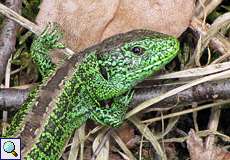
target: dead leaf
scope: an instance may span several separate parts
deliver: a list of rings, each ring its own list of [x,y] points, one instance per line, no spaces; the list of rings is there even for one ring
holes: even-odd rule
[[[174,160],[178,159],[177,156],[178,156],[177,149],[175,143],[164,143],[164,147],[167,157],[168,160]]]
[[[40,11],[37,17],[37,23],[42,26],[46,25],[49,22],[56,22],[60,24],[65,33],[65,40],[69,47],[75,51],[81,50],[99,42],[104,39],[110,36],[118,33],[140,28],[153,30],[177,36],[179,36],[187,27],[193,14],[194,0],[186,1],[188,0],[141,0],[143,1],[135,0],[102,0],[98,1],[90,0],[63,0],[59,1],[55,0],[43,0],[40,7]]]
[[[125,160],[121,158],[118,154],[112,153],[110,155],[110,160]]]
[[[124,123],[121,127],[116,130],[117,132],[117,133],[124,143],[126,144],[127,148],[131,149],[131,148],[135,147],[135,143],[132,143],[137,141],[135,141],[136,139],[134,132],[134,128],[133,128],[129,125],[127,124],[129,123]]]
[[[189,137],[187,141],[187,145],[190,155],[191,160],[229,160],[230,158],[230,152],[228,152],[225,150],[218,147],[213,146],[212,148],[205,148],[205,147],[201,138],[200,138],[196,135],[194,130],[192,129],[189,133]]]

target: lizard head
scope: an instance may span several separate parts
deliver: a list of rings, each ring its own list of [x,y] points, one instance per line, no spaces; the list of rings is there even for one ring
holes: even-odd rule
[[[148,77],[165,66],[168,63],[176,56],[179,50],[179,43],[177,39],[171,36],[151,31],[143,30],[136,30],[124,34],[120,36],[116,36],[117,40],[115,42],[115,48],[114,46],[109,49],[107,48],[107,54],[103,54],[101,58],[101,67],[105,70],[107,74],[107,78],[117,83],[118,81],[124,84],[128,87],[132,87],[144,79]],[[110,40],[106,42],[109,43]]]

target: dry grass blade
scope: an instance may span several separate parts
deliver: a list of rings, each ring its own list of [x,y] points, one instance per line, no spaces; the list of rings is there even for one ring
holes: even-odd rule
[[[205,14],[207,14],[207,15],[213,11],[223,0],[202,0],[203,3],[201,4],[199,3],[196,8],[196,17],[200,18],[204,17],[204,14],[203,12],[207,12]],[[204,7],[203,5],[204,3]],[[205,11],[204,9],[205,7]]]
[[[6,68],[5,77],[5,88],[9,88],[10,86],[10,75],[11,67],[11,63],[12,55],[8,61]],[[3,120],[2,125],[2,133],[4,133],[7,127],[8,112],[4,110],[3,113],[3,117],[2,122]]]
[[[30,31],[36,34],[36,35],[40,35],[42,32],[42,28],[33,23],[20,15],[15,12],[9,8],[0,3],[0,13],[7,17],[8,18],[18,23],[22,26],[26,28]],[[71,49],[67,48],[64,49],[65,52],[64,52],[67,56],[71,56],[71,55],[75,54]]]
[[[152,105],[166,98],[174,95],[191,87],[208,81],[215,80],[217,78],[224,76],[230,76],[230,70],[228,70],[215,74],[211,75],[201,78],[194,80],[189,83],[176,88],[167,92],[166,93],[148,100],[142,103],[126,114],[126,118],[128,118],[136,114]]]
[[[157,137],[162,138],[168,134],[175,126],[179,119],[179,117],[170,117],[169,123],[168,124],[165,130],[164,129],[164,133],[161,134]],[[163,117],[162,119],[163,122]],[[164,116],[160,116],[162,117]]]
[[[221,63],[209,65],[205,67],[200,67],[189,69],[188,69],[181,71],[171,73],[157,76],[152,79],[169,79],[182,78],[195,77],[204,76],[212,74],[223,71],[229,69],[230,69],[230,62],[223,62],[225,63]]]
[[[163,160],[167,160],[167,158],[164,152],[161,147],[161,146],[158,142],[156,136],[154,136],[150,129],[147,126],[147,125],[142,124],[140,120],[141,119],[139,119],[135,116],[132,117],[128,119],[138,128],[138,129],[141,133],[147,140],[151,142],[152,146],[153,146],[157,153],[162,159]]]
[[[201,41],[201,45],[198,45],[197,46],[195,50],[196,60],[195,58],[196,65],[200,66],[200,59],[202,55],[202,53],[207,46],[209,42],[211,39],[212,38],[218,33],[221,28],[226,26],[226,25],[230,24],[230,13],[228,13],[230,12],[226,13],[218,17],[211,26],[207,32],[207,34],[200,39]],[[197,43],[199,44],[199,42]]]
[[[102,126],[98,126],[96,127],[92,130],[88,132],[89,133],[85,136],[86,140],[90,135],[94,134],[104,128]]]
[[[210,47],[214,50],[218,51],[219,52],[223,55],[228,54],[230,46],[230,43],[228,39],[224,36],[218,32],[212,39],[211,37],[210,43]],[[210,27],[210,25],[206,23],[205,27],[202,26],[202,24],[201,20],[195,17],[194,16],[190,24],[190,28],[196,33],[201,36],[205,36]]]
[[[93,148],[93,154],[94,152],[92,159],[90,160],[109,160],[109,137],[110,129],[108,132],[108,128],[106,128],[100,132],[94,140],[92,148]]]
[[[224,105],[230,103],[230,100],[224,100],[226,101],[222,101],[215,103],[205,105],[195,108],[189,109],[182,111],[173,113],[163,116],[161,116],[150,119],[142,121],[142,123],[151,123],[162,120],[163,119],[167,119],[169,118],[176,117],[190,113],[195,112],[209,108],[217,106],[218,107],[220,105]]]
[[[76,160],[78,156],[79,150],[79,142],[81,147],[80,150],[81,148],[80,153],[80,159],[83,159],[84,157],[84,149],[85,133],[85,124],[83,125],[77,130],[75,132],[72,143],[71,148],[69,155],[68,160]]]
[[[221,133],[216,131],[204,130],[203,131],[199,131],[195,133],[200,137],[205,137],[209,135],[213,135],[217,136],[223,140],[227,142],[230,142],[230,137]],[[166,143],[175,142],[181,143],[187,140],[189,136],[183,136],[185,137],[176,138],[164,139],[165,144]]]
[[[132,153],[127,147],[120,137],[114,132],[111,133],[113,134],[111,134],[114,139],[120,147],[124,152],[128,158],[132,160],[136,160],[136,159]]]
[[[214,131],[216,131],[218,127],[220,119],[221,109],[217,107],[211,109],[211,114],[209,118],[208,129]],[[215,139],[216,139],[213,135],[209,135],[205,140],[205,148],[210,148],[214,147],[215,143]]]
[[[141,137],[139,151],[139,160],[141,160],[142,156],[142,154],[143,142],[144,136],[142,135]]]
[[[203,37],[203,39],[202,44],[203,49],[206,47],[210,39],[223,27],[229,24],[230,24],[230,12],[229,12],[227,13],[226,13],[218,17],[213,23],[209,29],[206,35],[206,36]]]
[[[9,8],[0,3],[0,13],[4,15],[8,18],[9,18],[18,23],[29,30],[38,35],[40,35],[42,31],[40,27],[31,22],[25,18],[21,16]]]
[[[80,141],[79,138],[79,132],[77,129],[75,132],[71,146],[71,149],[69,155],[68,160],[73,160],[77,159],[79,151],[79,143],[76,143]]]

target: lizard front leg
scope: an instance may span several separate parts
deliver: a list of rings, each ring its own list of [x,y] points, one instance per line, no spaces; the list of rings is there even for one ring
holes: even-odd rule
[[[115,128],[120,126],[123,123],[126,112],[131,101],[133,96],[134,91],[129,91],[126,95],[122,95],[114,98],[112,101],[113,101],[110,107],[106,108],[100,107],[96,107],[96,108],[92,110],[91,117],[94,120],[99,123],[103,125],[110,126]]]
[[[111,79],[107,79],[102,75],[97,57],[96,53],[92,52],[84,59],[84,60],[82,64],[79,68],[79,72],[81,75],[82,80],[85,81],[88,92],[91,96],[93,99],[101,101],[102,100],[107,100],[121,95],[125,93],[131,89],[130,85],[125,83],[121,80],[117,79],[118,80]]]
[[[62,37],[61,33],[58,29],[58,26],[54,24],[49,24],[44,31],[38,38],[34,40],[31,46],[31,55],[33,60],[36,64],[42,76],[42,78],[47,77],[48,77],[50,73],[52,73],[55,68],[55,64],[52,61],[48,53],[51,49],[60,48],[65,48],[63,47],[65,46],[58,42],[61,38]]]

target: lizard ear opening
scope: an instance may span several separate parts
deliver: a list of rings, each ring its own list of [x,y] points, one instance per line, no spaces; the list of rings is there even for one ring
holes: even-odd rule
[[[108,74],[105,68],[101,66],[100,68],[100,72],[104,79],[108,80]]]

